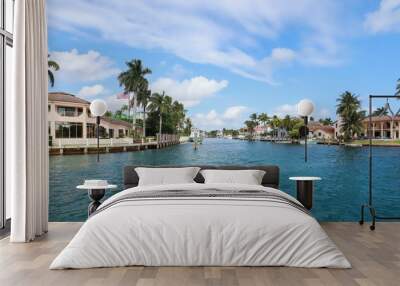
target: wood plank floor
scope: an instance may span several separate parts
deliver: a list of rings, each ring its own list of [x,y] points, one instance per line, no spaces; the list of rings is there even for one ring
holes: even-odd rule
[[[348,270],[334,269],[311,269],[280,267],[133,267],[78,270],[48,270],[49,264],[79,229],[81,223],[50,223],[50,229],[48,234],[32,243],[26,244],[10,244],[7,237],[0,241],[0,285],[5,286],[30,285],[48,285],[57,286],[66,285],[70,286],[79,285],[130,285],[144,286],[163,285],[171,286],[188,285],[225,285],[229,286],[294,285],[369,285],[400,285],[400,223],[379,223],[375,232],[369,231],[368,225],[360,226],[356,223],[322,223],[323,227],[343,252],[352,264],[353,268]]]

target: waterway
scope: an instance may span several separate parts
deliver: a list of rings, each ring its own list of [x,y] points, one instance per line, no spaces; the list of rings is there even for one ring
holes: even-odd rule
[[[366,202],[368,194],[368,149],[341,146],[309,145],[309,153],[308,163],[304,162],[304,145],[278,144],[257,141],[252,142],[224,139],[206,139],[202,145],[196,150],[188,143],[157,150],[102,154],[98,163],[95,155],[50,156],[50,221],[84,221],[88,215],[86,211],[89,201],[86,192],[75,188],[86,179],[106,179],[110,182],[119,186],[115,191],[108,192],[107,197],[122,190],[122,177],[123,167],[127,165],[203,165],[207,164],[216,165],[278,165],[280,169],[280,189],[295,196],[295,183],[289,180],[289,176],[318,176],[323,179],[315,184],[313,215],[320,221],[359,221],[360,204]],[[376,147],[374,151],[374,199],[379,215],[384,216],[400,216],[400,148]]]

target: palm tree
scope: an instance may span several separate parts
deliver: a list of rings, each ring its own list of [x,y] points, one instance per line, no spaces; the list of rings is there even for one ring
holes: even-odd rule
[[[49,59],[48,62],[48,77],[51,88],[52,87],[54,86],[55,80],[54,76],[53,71],[57,71],[61,68],[60,67],[57,62],[54,61]],[[48,59],[50,57],[50,55],[48,55]]]
[[[372,114],[373,116],[377,116],[388,115],[388,110],[384,107],[380,107],[376,109]]]
[[[191,119],[188,117],[187,117],[184,122],[185,127],[184,131],[184,135],[188,136],[189,134],[190,136],[192,125],[193,127]]]
[[[361,103],[357,96],[348,91],[346,91],[340,95],[340,96],[337,100],[338,103],[336,113],[341,117],[342,121],[341,132],[343,132],[345,140],[349,140],[353,138],[355,134],[360,134],[362,131],[362,121],[364,117],[364,112],[360,110],[361,106]]]
[[[340,115],[343,114],[350,113],[354,111],[359,109],[361,105],[360,101],[357,96],[348,91],[343,92],[337,100],[337,103],[338,101],[336,113]]]
[[[330,126],[333,125],[333,122],[331,118],[327,117],[328,118],[322,119],[323,118],[319,119],[319,121],[320,123],[326,126]]]
[[[267,114],[265,113],[261,113],[258,117],[258,119],[264,126],[269,122],[269,118]]]
[[[258,118],[257,113],[252,113],[250,116],[250,120],[254,121],[256,124],[257,126],[258,124]]]
[[[162,116],[165,111],[166,107],[167,99],[164,91],[163,90],[162,94],[157,93],[153,93],[151,96],[150,100],[149,109],[152,112],[157,112],[159,115],[159,131],[160,137],[158,138],[161,138],[162,130]]]
[[[150,101],[151,97],[151,89],[150,91],[147,87],[144,89],[139,91],[137,95],[137,100],[138,104],[142,106],[143,110],[143,137],[145,140],[146,136],[146,110]]]
[[[279,128],[281,124],[281,121],[275,114],[272,118],[271,123],[273,130],[274,137],[277,137],[278,133],[278,128]]]
[[[184,105],[181,103],[177,101],[174,101],[171,106],[172,112],[173,124],[176,131],[178,132],[183,128],[185,116],[185,112]]]
[[[244,122],[247,128],[247,129],[250,133],[250,139],[254,138],[253,137],[254,129],[257,125],[257,123],[253,120],[248,120]]]
[[[286,115],[282,121],[282,126],[288,131],[290,131],[292,128],[292,121],[289,115]]]
[[[132,121],[133,133],[135,133],[136,121],[136,101],[137,101],[136,97],[139,91],[147,84],[147,80],[145,78],[146,75],[151,73],[151,70],[147,68],[142,65],[142,61],[138,59],[134,59],[126,64],[129,68],[125,71],[121,72],[118,77],[119,82],[120,86],[124,86],[124,91],[130,94],[128,101],[129,114],[130,114],[130,110],[133,106],[133,117]]]

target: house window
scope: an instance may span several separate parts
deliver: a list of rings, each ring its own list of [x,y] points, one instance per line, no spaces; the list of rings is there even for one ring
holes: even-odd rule
[[[118,137],[122,138],[123,136],[124,138],[124,129],[119,129],[118,132]]]
[[[86,130],[87,134],[87,138],[94,138],[98,137],[96,135],[96,124],[91,123],[87,123],[86,125],[87,131]]]
[[[102,138],[109,138],[107,131],[107,129],[102,126],[100,126],[99,131],[99,137]]]
[[[51,105],[49,103],[48,108],[48,112],[52,111],[51,110]]]
[[[114,138],[114,129],[109,129],[109,138]]]
[[[55,135],[56,138],[82,138],[82,133],[83,135],[82,128],[82,123],[66,122],[56,122],[55,125],[56,134]]]
[[[62,116],[71,117],[75,117],[80,115],[78,109],[74,107],[58,106],[57,107],[57,113]],[[82,112],[82,108],[80,108],[81,110],[81,114]]]

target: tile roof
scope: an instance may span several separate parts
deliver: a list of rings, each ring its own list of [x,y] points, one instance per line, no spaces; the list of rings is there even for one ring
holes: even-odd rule
[[[79,98],[74,95],[64,92],[50,92],[48,95],[48,100],[51,101],[69,102],[73,103],[77,103],[81,104],[90,105],[90,102],[83,99]]]
[[[383,116],[372,116],[371,121],[372,119],[372,122],[386,121],[390,121],[392,120],[391,116],[385,115]],[[394,119],[394,121],[400,121],[400,116],[395,116]],[[365,117],[367,118],[363,119],[363,122],[369,122],[369,117]]]
[[[334,133],[335,128],[331,126],[321,125],[312,125],[314,126],[309,126],[309,129],[313,132],[317,130],[322,130],[326,132],[333,133]]]
[[[127,122],[122,120],[115,119],[107,117],[102,117],[101,120],[112,124],[126,126],[124,127],[130,128],[132,127],[132,123]]]

